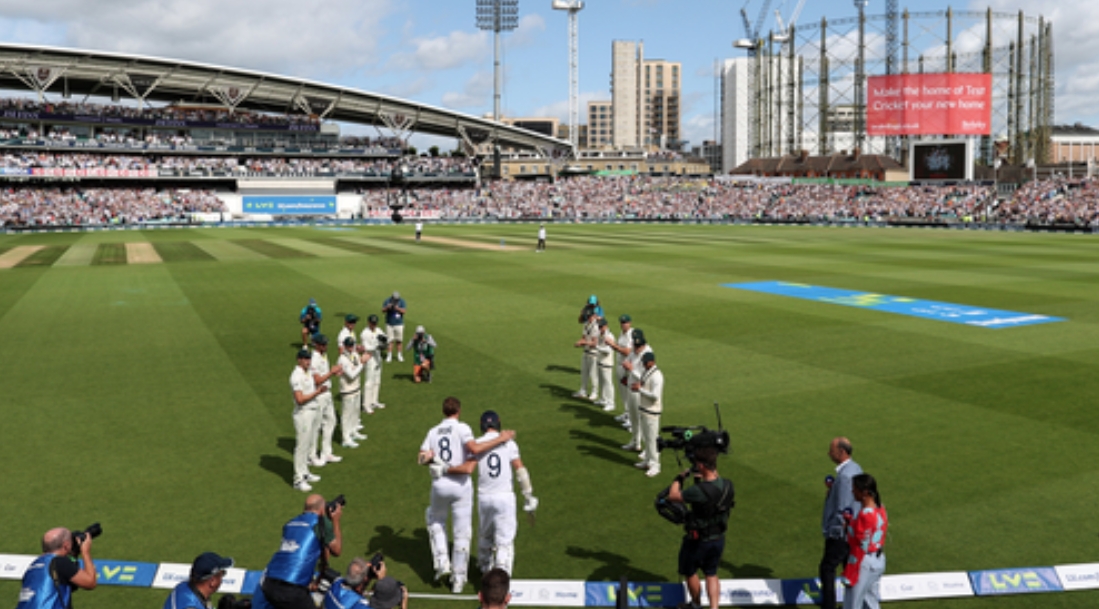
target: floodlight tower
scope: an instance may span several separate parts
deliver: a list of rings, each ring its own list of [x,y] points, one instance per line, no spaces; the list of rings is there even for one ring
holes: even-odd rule
[[[552,9],[567,11],[569,19],[569,138],[574,150],[578,147],[579,99],[579,65],[578,42],[578,12],[584,8],[584,3],[580,0],[553,0]]]
[[[476,26],[482,30],[493,31],[495,36],[494,49],[494,108],[493,119],[498,122],[501,116],[500,107],[501,72],[500,62],[501,48],[501,32],[515,30],[518,25],[518,0],[477,0],[476,7]]]
[[[858,11],[858,43],[855,76],[855,113],[854,132],[855,148],[861,150],[864,144],[865,134],[865,46],[865,9],[868,4],[868,0],[854,0],[854,4]]]

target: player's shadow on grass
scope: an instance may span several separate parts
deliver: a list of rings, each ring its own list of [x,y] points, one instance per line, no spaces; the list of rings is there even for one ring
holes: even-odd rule
[[[568,388],[560,385],[550,384],[540,384],[539,387],[544,390],[549,391],[552,396],[557,399],[577,399],[572,397],[574,390]],[[587,400],[583,400],[584,403],[588,403]]]
[[[614,419],[612,414],[607,412],[603,411],[601,406],[597,406],[585,400],[580,403],[573,402],[561,404],[561,411],[572,411],[576,418],[585,419],[590,427],[618,427],[619,425]]]
[[[403,563],[408,565],[424,583],[433,584],[434,573],[430,545],[426,528],[416,528],[407,535],[404,529],[396,530],[386,525],[375,526],[375,534],[368,542],[365,558],[369,559],[375,552],[382,552],[390,564]]]
[[[744,564],[737,566],[725,560],[721,560],[719,564],[720,569],[726,572],[732,573],[734,578],[743,579],[769,579],[773,577],[773,570],[769,567],[751,564]]]
[[[414,382],[415,376],[410,373],[402,373],[400,374],[393,374],[391,379],[401,381]]]
[[[288,484],[293,482],[293,464],[291,460],[279,455],[261,455],[259,465],[266,470],[285,480]],[[279,437],[276,442],[277,448],[285,452],[292,454],[295,446],[295,439],[287,437]]]
[[[631,566],[629,558],[622,555],[600,550],[591,550],[570,545],[565,552],[572,557],[600,561],[604,563],[589,575],[586,579],[590,581],[619,581],[622,575],[627,575],[630,581],[660,582],[667,579],[662,575],[636,568]]]
[[[581,370],[573,367],[567,366],[563,366],[554,364],[546,365],[545,371],[550,372],[562,372],[577,375],[581,374]]]
[[[577,450],[589,456],[599,458],[613,463],[631,465],[637,461],[637,453],[633,451],[625,451],[620,448],[620,444],[614,440],[581,430],[572,429],[569,436],[588,444],[577,444]]]

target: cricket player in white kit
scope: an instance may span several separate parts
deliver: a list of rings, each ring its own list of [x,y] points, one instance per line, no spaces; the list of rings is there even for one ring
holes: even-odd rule
[[[643,371],[638,381],[631,386],[631,390],[638,394],[638,407],[643,450],[640,462],[634,465],[645,470],[648,477],[659,475],[661,467],[657,441],[659,433],[659,425],[663,407],[662,398],[664,383],[663,373],[656,366],[654,354],[650,351],[643,354],[641,358]]]
[[[308,466],[314,451],[319,424],[319,411],[317,398],[326,393],[327,389],[322,386],[318,388],[310,371],[311,352],[303,348],[297,355],[297,363],[290,377],[290,383],[294,400],[293,420],[296,433],[296,443],[294,453],[294,476],[293,485],[296,490],[307,492],[312,490],[309,482],[320,481],[320,476],[310,473]]]
[[[429,465],[433,480],[430,505],[425,514],[433,559],[436,581],[450,574],[453,593],[460,593],[466,583],[472,535],[473,485],[470,475],[473,465],[470,460],[476,455],[514,438],[514,432],[505,432],[487,444],[478,445],[469,426],[459,420],[461,405],[457,398],[449,397],[443,401],[444,420],[429,431],[420,448],[418,462],[423,465]],[[448,544],[446,530],[448,516],[452,516],[453,546],[452,558],[447,555]]]
[[[357,340],[355,329],[355,326],[360,318],[354,314],[349,314],[345,316],[345,322],[344,326],[340,331],[337,337],[337,345],[339,350],[339,354],[342,355],[345,351],[345,342],[348,337]]]
[[[328,339],[325,335],[317,333],[312,337],[314,348],[310,364],[310,370],[314,377],[315,383],[326,388],[326,393],[319,396],[318,401],[320,424],[321,446],[320,453],[313,457],[312,466],[321,467],[328,463],[341,461],[342,457],[334,455],[332,449],[332,440],[337,422],[331,390],[331,377],[341,374],[342,368],[338,365],[331,368],[327,356]]]
[[[612,411],[614,407],[614,370],[615,366],[613,345],[616,344],[614,335],[607,328],[607,322],[605,318],[600,318],[598,324],[599,334],[595,343],[595,362],[599,384],[599,394],[595,404],[603,407],[604,411]]]
[[[361,355],[362,347],[358,345],[352,336],[347,336],[341,344],[341,354],[338,360],[338,364],[341,369],[340,380],[340,393],[342,405],[340,424],[343,438],[342,445],[349,448],[356,448],[360,445],[355,440],[365,440],[367,436],[359,432],[361,412],[361,376],[363,367],[361,363]]]
[[[616,352],[615,357],[615,380],[624,388],[620,393],[623,405],[623,413],[615,418],[626,427],[630,427],[630,421],[628,411],[629,392],[626,383],[628,373],[623,367],[623,361],[631,354],[633,346],[633,336],[632,319],[630,315],[624,314],[619,317],[621,333],[612,349]]]
[[[600,332],[598,324],[600,317],[592,313],[586,320],[581,339],[576,342],[574,346],[583,349],[581,373],[581,388],[572,396],[582,399],[587,399],[594,401],[598,399],[597,390],[597,372],[595,347]]]
[[[508,441],[480,455],[477,461],[478,480],[477,488],[479,523],[478,562],[481,572],[485,573],[494,568],[501,568],[511,576],[514,562],[514,541],[517,529],[515,496],[513,485],[513,472],[525,499],[523,510],[532,514],[537,508],[538,500],[533,494],[529,473],[521,461],[518,446],[514,441]],[[477,440],[478,444],[486,443],[498,437],[501,426],[498,414],[490,409],[481,415],[480,426],[484,435]]]
[[[634,329],[632,333],[633,351],[623,360],[622,365],[626,373],[626,384],[628,389],[640,381],[644,369],[641,360],[645,353],[652,353],[642,329]],[[630,442],[622,446],[623,450],[641,451],[643,446],[641,426],[639,422],[639,394],[633,390],[624,392],[627,396],[626,406],[631,436]]]
[[[370,315],[367,320],[367,327],[363,329],[360,338],[360,344],[364,351],[362,355],[363,360],[364,376],[363,410],[369,414],[373,413],[375,409],[384,409],[386,404],[379,402],[379,394],[382,375],[382,360],[383,350],[380,346],[379,337],[386,337],[386,333],[378,327],[378,315]]]

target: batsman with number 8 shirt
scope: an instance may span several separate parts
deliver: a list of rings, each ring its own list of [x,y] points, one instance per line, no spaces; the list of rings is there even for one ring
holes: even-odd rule
[[[449,575],[453,593],[460,593],[467,581],[469,556],[472,537],[473,487],[470,475],[475,464],[474,457],[512,439],[515,432],[507,430],[488,442],[479,444],[475,441],[471,428],[460,420],[461,403],[457,398],[449,397],[444,400],[442,409],[445,418],[428,432],[420,448],[418,460],[421,465],[428,465],[433,479],[430,502],[425,515],[433,559],[436,582]],[[447,517],[452,515],[453,547],[452,557],[448,556],[448,542],[446,532]]]

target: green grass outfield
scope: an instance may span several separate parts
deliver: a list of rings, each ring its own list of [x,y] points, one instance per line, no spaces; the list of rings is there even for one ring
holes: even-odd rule
[[[607,413],[568,397],[578,386],[577,313],[588,294],[598,293],[610,318],[629,312],[653,345],[666,376],[664,424],[715,424],[712,404],[719,401],[735,450],[719,467],[738,487],[721,577],[813,577],[823,547],[819,526],[829,439],[842,434],[854,440],[856,460],[877,478],[891,518],[888,573],[901,573],[1052,565],[1099,561],[1099,414],[1099,240],[1091,236],[886,229],[647,225],[549,226],[549,253],[533,253],[535,225],[428,226],[425,235],[458,241],[411,242],[412,227],[168,230],[0,237],[0,288],[0,339],[4,344],[0,553],[34,554],[46,528],[103,523],[94,555],[117,560],[187,562],[206,549],[233,556],[241,567],[261,570],[277,547],[281,524],[299,512],[304,496],[289,487],[293,433],[288,380],[300,331],[296,315],[309,297],[318,299],[326,316],[324,332],[336,336],[341,313],[374,314],[395,288],[408,300],[408,324],[424,324],[438,340],[441,369],[430,386],[410,383],[411,363],[386,365],[381,395],[391,407],[365,419],[370,440],[323,470],[318,492],[347,495],[344,558],[384,550],[392,573],[414,592],[434,592],[423,514],[429,495],[429,473],[414,464],[417,448],[448,394],[462,398],[467,423],[491,407],[514,429],[541,504],[535,528],[520,519],[515,576],[522,579],[674,580],[680,531],[655,515],[651,499],[676,473],[674,457],[664,454],[664,477],[647,479],[619,447],[628,437]],[[1066,317],[1069,322],[992,330],[722,288],[722,283],[780,280]],[[1099,592],[925,602],[926,607],[1094,607]],[[166,592],[106,587],[76,595],[78,609],[160,607]],[[126,243],[151,243],[160,262],[136,264]],[[0,596],[14,607],[19,585],[3,581]],[[469,607],[470,602],[412,601],[415,607]]]

